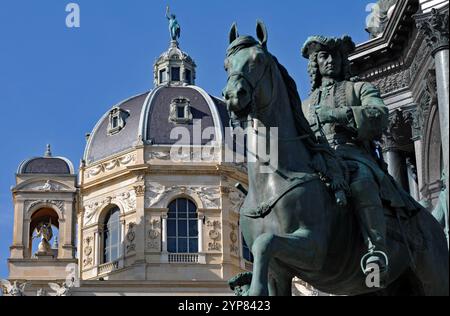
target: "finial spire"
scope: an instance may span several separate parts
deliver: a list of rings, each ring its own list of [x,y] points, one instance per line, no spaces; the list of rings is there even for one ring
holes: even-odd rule
[[[51,146],[52,145],[48,144],[47,145],[46,151],[44,156],[47,157],[52,157],[51,148]]]

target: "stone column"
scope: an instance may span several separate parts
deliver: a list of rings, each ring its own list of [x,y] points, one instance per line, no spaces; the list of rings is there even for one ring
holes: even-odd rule
[[[441,133],[441,139],[443,154],[444,171],[446,178],[444,185],[446,186],[446,198],[447,202],[446,213],[445,231],[449,231],[449,179],[449,98],[449,11],[449,4],[439,9],[432,9],[429,13],[420,15],[416,17],[417,27],[425,36],[426,43],[432,50],[432,55],[435,60],[436,79],[439,114]]]
[[[136,211],[135,242],[135,257],[136,262],[145,263],[145,255],[146,233],[145,194],[145,174],[142,174],[137,177],[137,183],[133,186],[136,196]],[[141,158],[143,163],[144,159],[144,154],[143,152],[137,155]],[[145,278],[145,275],[142,276]]]
[[[448,22],[449,14],[449,4],[439,9],[433,9],[428,13],[415,16],[418,29],[424,34],[427,44],[432,50],[432,55],[435,60],[436,79],[437,89],[437,93],[441,131],[441,138],[444,161],[444,171],[447,175],[446,186],[448,189],[449,162],[449,74],[449,26]],[[447,210],[448,208],[448,190],[447,191]]]
[[[417,170],[410,158],[407,158],[406,160],[409,189],[410,194],[416,201],[420,201],[420,199],[418,185],[417,178],[418,180],[417,174]]]
[[[403,137],[405,119],[402,110],[396,110],[390,114],[389,119],[389,123],[388,130],[385,136],[385,144],[383,152],[384,152],[384,158],[388,166],[388,172],[395,180],[399,184],[406,190],[408,190],[408,184],[406,170],[406,162],[400,150],[400,145],[399,143],[403,140],[402,135]]]
[[[203,225],[204,215],[199,214],[198,217],[198,253],[202,253],[203,251]]]
[[[162,251],[163,253],[167,253],[167,219],[167,215],[163,215],[162,218]]]
[[[405,181],[404,180],[404,169],[403,158],[400,152],[397,148],[393,147],[389,147],[385,149],[385,155],[384,153],[385,160],[388,165],[388,171],[391,176],[401,185],[403,186]]]
[[[121,223],[121,227],[120,244],[120,258],[124,258],[125,256],[125,251],[126,247],[125,242],[126,228],[126,224],[125,220],[123,220],[119,223]]]
[[[95,245],[94,250],[95,248],[94,256],[95,266],[97,267],[100,265],[101,255],[102,257],[101,250],[101,233],[99,228],[95,233],[94,236],[94,241]]]

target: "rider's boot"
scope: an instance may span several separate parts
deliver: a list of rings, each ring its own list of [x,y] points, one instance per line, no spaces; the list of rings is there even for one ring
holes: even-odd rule
[[[362,180],[352,183],[351,187],[355,210],[359,219],[364,240],[368,250],[361,260],[362,271],[367,275],[373,271],[375,264],[380,272],[380,287],[385,287],[388,273],[388,259],[386,251],[386,225],[382,203],[378,193],[378,189],[375,183],[369,180]]]
[[[364,274],[367,275],[374,271],[374,266],[375,264],[380,274],[380,285],[383,289],[386,284],[388,269],[388,259],[386,251],[386,227],[384,215],[384,210],[377,207],[367,207],[358,210],[363,230],[364,240],[368,250],[367,254],[362,259],[362,266]]]

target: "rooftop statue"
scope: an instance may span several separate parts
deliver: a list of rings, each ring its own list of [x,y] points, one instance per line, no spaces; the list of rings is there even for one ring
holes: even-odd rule
[[[27,284],[26,282],[19,285],[20,284],[16,281],[14,281],[11,285],[11,282],[7,280],[0,280],[0,284],[6,291],[5,295],[6,294],[10,296],[25,296],[24,291]]]
[[[335,39],[319,36],[308,38],[302,54],[310,60],[309,70],[313,84],[311,97],[305,107],[311,111],[313,121],[309,122],[302,111],[302,104],[294,81],[288,72],[267,49],[268,35],[263,23],[258,21],[256,30],[258,41],[250,36],[239,36],[236,25],[232,26],[229,36],[230,41],[225,62],[228,79],[223,94],[234,121],[247,126],[248,155],[255,151],[260,127],[277,127],[277,138],[267,131],[267,143],[278,142],[278,153],[270,153],[269,161],[258,156],[247,162],[249,184],[247,196],[240,210],[240,223],[244,239],[254,255],[253,275],[240,274],[229,282],[230,286],[239,295],[262,296],[271,295],[291,296],[293,277],[297,277],[322,292],[339,295],[449,295],[448,270],[449,259],[446,239],[439,224],[434,217],[400,189],[386,172],[377,147],[373,141],[379,137],[385,125],[387,111],[375,87],[367,83],[350,80],[348,56],[355,46],[350,38]],[[342,178],[346,181],[351,193],[348,205],[338,206],[331,183],[342,184]],[[335,149],[333,138],[339,145],[345,145],[342,150]],[[278,163],[271,166],[272,156],[277,154]],[[260,172],[269,165],[273,172]],[[333,161],[340,166],[329,171]]]
[[[169,21],[169,30],[171,38],[172,41],[176,41],[180,38],[181,32],[181,28],[176,18],[176,15],[174,14],[170,14],[170,10],[168,5],[166,11],[166,17]]]
[[[373,5],[372,10],[368,18],[367,23],[366,31],[370,34],[370,38],[375,38],[381,36],[385,30],[387,26],[389,20],[393,12],[397,0],[380,0],[375,4]]]
[[[61,285],[57,283],[48,283],[49,287],[54,291],[53,296],[71,296],[72,294],[72,289],[73,289],[75,285],[74,281],[75,282],[74,278],[70,279],[72,280],[66,281]]]

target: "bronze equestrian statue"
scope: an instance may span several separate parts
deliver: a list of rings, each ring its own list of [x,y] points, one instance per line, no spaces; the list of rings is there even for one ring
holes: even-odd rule
[[[369,84],[349,79],[347,57],[353,45],[349,37],[340,40],[321,37],[311,37],[306,44],[302,54],[310,59],[310,74],[314,72],[313,93],[305,107],[312,116],[305,117],[295,83],[286,70],[267,49],[267,30],[262,22],[257,22],[257,41],[252,36],[238,36],[236,25],[232,25],[225,66],[229,79],[223,93],[230,113],[234,120],[246,125],[249,152],[254,149],[261,127],[278,127],[278,139],[271,139],[271,133],[264,134],[268,141],[278,141],[278,152],[271,153],[269,161],[258,158],[248,161],[248,193],[240,211],[240,224],[246,242],[255,256],[252,277],[247,274],[233,278],[231,284],[239,295],[263,296],[272,295],[291,296],[292,278],[296,276],[323,292],[340,295],[448,295],[448,252],[446,239],[438,222],[400,189],[386,173],[372,140],[377,138],[385,123],[386,109],[376,89]],[[351,203],[338,205],[335,193],[346,186],[331,186],[335,179],[347,179]],[[368,280],[368,264],[379,266],[384,283],[374,286]],[[275,154],[278,160],[273,172],[260,172],[261,168],[267,167]],[[372,190],[369,194],[356,188],[355,182],[370,186],[365,188]],[[329,54],[317,58],[321,51]],[[366,118],[374,124],[362,123]]]

